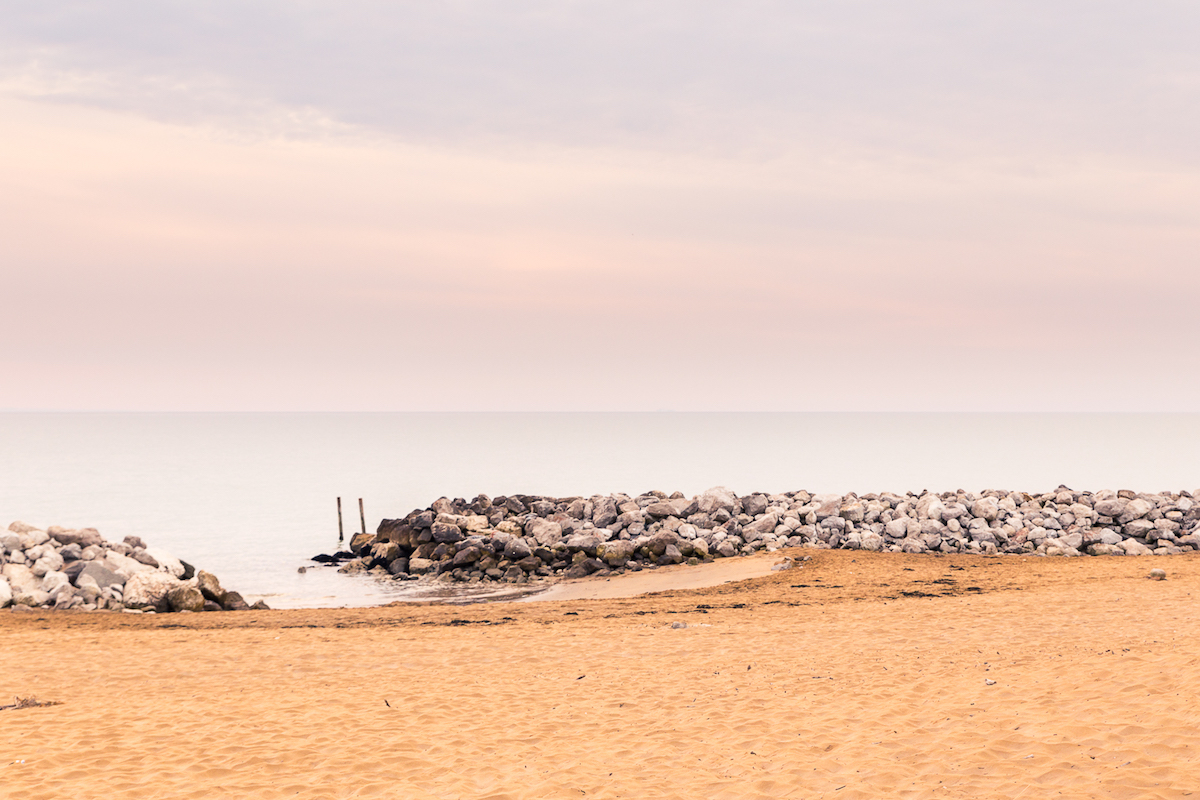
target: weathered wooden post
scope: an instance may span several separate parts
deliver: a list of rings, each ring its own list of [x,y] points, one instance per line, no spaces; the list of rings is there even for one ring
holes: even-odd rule
[[[361,529],[363,534],[366,534],[365,515],[363,505],[363,499],[359,497],[358,502],[360,513]]]
[[[337,499],[338,525],[339,529],[339,536],[338,541],[340,545],[344,540],[342,506],[341,499],[339,496]]]

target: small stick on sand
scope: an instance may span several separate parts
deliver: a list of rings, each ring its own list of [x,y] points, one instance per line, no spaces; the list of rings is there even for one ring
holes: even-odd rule
[[[14,697],[16,702],[10,705],[0,706],[0,711],[39,707],[53,706],[63,704],[59,701],[40,701],[31,696],[26,698]]]

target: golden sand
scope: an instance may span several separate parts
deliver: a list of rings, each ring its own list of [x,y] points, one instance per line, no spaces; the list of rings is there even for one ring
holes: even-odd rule
[[[475,605],[147,616],[95,613],[0,612],[0,706],[19,695],[62,704],[0,711],[0,797],[7,798],[731,798],[1200,798],[1200,556],[1056,559],[817,552],[804,567],[735,583],[637,597]],[[1167,570],[1165,582],[1145,579],[1153,566]]]

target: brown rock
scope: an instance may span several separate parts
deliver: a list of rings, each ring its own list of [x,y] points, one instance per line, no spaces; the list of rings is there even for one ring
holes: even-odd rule
[[[171,611],[178,612],[185,611],[198,612],[204,610],[205,600],[200,590],[189,586],[181,586],[171,589],[167,594],[167,600]]]

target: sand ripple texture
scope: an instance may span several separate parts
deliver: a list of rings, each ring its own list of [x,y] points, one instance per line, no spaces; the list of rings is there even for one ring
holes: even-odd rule
[[[8,612],[0,614],[0,698],[31,695],[63,705],[0,712],[0,797],[9,798],[709,798],[1179,798],[1200,794],[1200,618],[1196,613],[1200,557],[1059,560],[822,552],[803,568],[726,586],[628,599],[478,606],[258,612],[146,618],[115,614]],[[1168,581],[1145,580],[1154,565],[1168,569]]]

